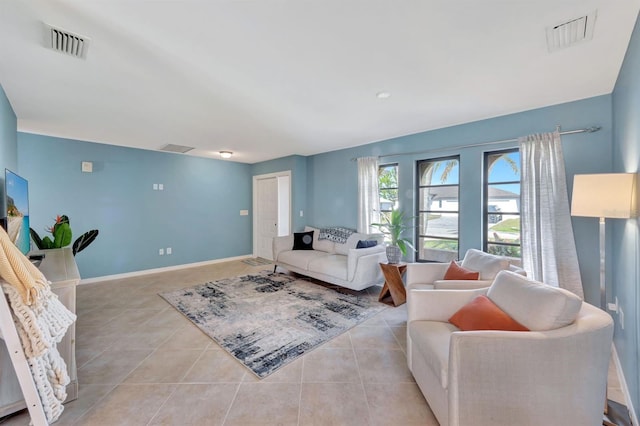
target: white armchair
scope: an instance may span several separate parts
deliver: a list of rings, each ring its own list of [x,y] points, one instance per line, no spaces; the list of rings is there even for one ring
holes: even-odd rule
[[[441,426],[538,425],[601,425],[614,321],[608,314],[565,291],[536,282],[510,272],[501,272],[490,288],[471,290],[434,290],[413,288],[408,290],[407,355],[409,368]],[[451,316],[478,295],[485,295],[512,318],[532,331],[462,331],[448,321]]]
[[[411,288],[434,289],[473,289],[489,287],[492,283],[497,273],[501,270],[508,270],[526,276],[526,272],[521,268],[513,263],[512,259],[506,257],[493,255],[474,249],[469,249],[461,263],[461,266],[472,271],[480,272],[480,276],[478,280],[443,280],[450,263],[412,263],[407,265],[405,281],[407,289]]]

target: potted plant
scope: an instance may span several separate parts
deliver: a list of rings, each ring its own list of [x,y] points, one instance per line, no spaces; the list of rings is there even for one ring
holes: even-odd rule
[[[393,264],[399,263],[402,256],[406,255],[407,251],[407,247],[415,251],[414,247],[408,239],[402,237],[402,233],[406,230],[414,227],[404,224],[408,220],[405,216],[404,212],[395,209],[383,216],[384,223],[375,223],[371,225],[378,227],[384,234],[389,236],[391,240],[389,245],[386,248],[386,252],[388,263]]]

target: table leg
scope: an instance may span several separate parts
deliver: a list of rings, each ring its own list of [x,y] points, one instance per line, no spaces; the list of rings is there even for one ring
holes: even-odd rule
[[[385,283],[379,296],[379,302],[386,303],[396,307],[406,303],[406,292],[402,278],[402,275],[406,269],[406,265],[390,264],[385,264],[381,263],[380,265],[385,279]],[[389,296],[391,300],[388,300]]]

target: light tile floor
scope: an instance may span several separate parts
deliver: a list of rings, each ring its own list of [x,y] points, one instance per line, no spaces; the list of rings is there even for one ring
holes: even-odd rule
[[[337,425],[438,425],[406,365],[406,305],[390,308],[300,358],[263,380],[259,379],[156,294],[221,278],[272,269],[272,266],[250,266],[240,261],[223,263],[113,281],[79,286],[77,294],[77,360],[80,398],[67,404],[57,425]],[[4,425],[28,425],[29,417],[26,411],[0,422]],[[613,368],[609,397],[624,402]],[[377,295],[381,287],[373,287],[369,291]]]
[[[438,425],[407,368],[405,351],[406,307],[388,308],[376,316],[291,363],[261,381],[160,297],[158,293],[223,278],[272,269],[273,265],[251,266],[239,261],[223,263],[94,284],[80,285],[77,290],[77,360],[80,398],[65,405],[65,411],[56,425],[319,425]],[[30,416],[25,412],[4,421],[3,425],[28,425]],[[368,290],[379,294],[380,286]]]

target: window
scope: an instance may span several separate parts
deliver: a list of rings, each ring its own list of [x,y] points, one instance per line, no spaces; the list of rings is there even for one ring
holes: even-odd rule
[[[380,165],[378,171],[378,176],[380,200],[380,206],[381,216],[392,211],[398,207],[398,165],[396,164]]]
[[[520,154],[518,149],[498,151],[485,153],[484,225],[484,250],[494,254],[517,258],[521,258],[520,195]]]
[[[418,206],[417,251],[418,261],[432,261],[447,262],[458,258],[459,238],[458,234],[459,224],[459,156],[419,161],[418,164]]]

